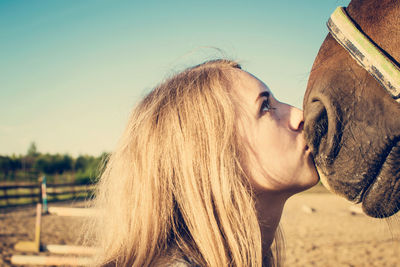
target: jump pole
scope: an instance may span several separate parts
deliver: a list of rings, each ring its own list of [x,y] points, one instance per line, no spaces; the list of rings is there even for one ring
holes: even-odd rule
[[[90,264],[91,264],[92,260],[91,258],[85,257],[67,257],[49,256],[45,256],[23,255],[13,255],[11,258],[11,263],[15,265],[37,265],[66,266],[86,266]]]
[[[59,216],[70,216],[85,217],[96,216],[96,211],[95,209],[83,208],[76,208],[56,207],[49,207],[48,209],[48,213]]]
[[[58,254],[65,254],[84,255],[89,255],[87,256],[94,255],[96,252],[96,248],[90,247],[88,247],[67,245],[47,244],[49,245],[42,245],[42,248],[44,252],[48,252]]]
[[[46,180],[46,176],[42,176],[44,177],[41,180],[41,195],[43,206],[43,212],[45,215],[48,211],[47,200],[47,191]]]

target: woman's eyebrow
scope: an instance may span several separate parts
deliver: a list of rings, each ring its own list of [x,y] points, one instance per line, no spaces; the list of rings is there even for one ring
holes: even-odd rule
[[[267,97],[267,99],[270,95],[269,91],[264,91],[260,93],[256,99],[256,101],[254,102],[256,102],[262,97]]]

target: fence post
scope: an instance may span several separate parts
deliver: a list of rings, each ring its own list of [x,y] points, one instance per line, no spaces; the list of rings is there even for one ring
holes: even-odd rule
[[[29,190],[31,195],[32,195],[30,199],[31,201],[31,203],[37,203],[35,202],[39,201],[39,198],[38,200],[36,195],[35,197],[36,191],[37,188],[31,187]]]
[[[47,200],[47,191],[46,180],[46,176],[43,176],[41,186],[41,195],[43,206],[43,210],[42,210],[44,214],[46,214],[48,213]]]
[[[9,200],[7,192],[7,188],[5,187],[3,190],[5,198],[6,204],[7,207],[9,204]]]
[[[39,186],[38,184],[39,188],[38,203],[42,203],[42,187],[41,185],[42,181],[42,177],[40,177],[38,178]]]

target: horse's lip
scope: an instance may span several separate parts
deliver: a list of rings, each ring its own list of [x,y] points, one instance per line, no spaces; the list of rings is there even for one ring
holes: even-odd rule
[[[355,199],[356,203],[362,203],[364,200],[365,196],[373,184],[374,184],[378,177],[382,168],[385,164],[387,160],[387,159],[391,153],[391,152],[395,146],[395,143],[392,143],[390,147],[389,151],[380,165],[378,165],[376,169],[380,171],[378,171],[377,171],[375,176],[369,179],[369,183],[363,188]]]
[[[391,216],[400,210],[399,199],[400,201],[400,192],[398,186],[397,186],[400,179],[400,175],[398,162],[398,158],[400,146],[400,140],[392,147],[381,168],[380,171],[375,180],[363,193],[362,204],[363,209],[366,214],[372,217],[379,218],[385,218]]]
[[[372,178],[369,184],[362,189],[354,200],[355,201],[353,202],[358,204],[363,202],[364,200],[365,195],[369,190],[376,180],[378,176],[377,174],[376,176]]]
[[[398,136],[388,139],[387,137],[384,139],[387,139],[386,144],[386,151],[384,157],[380,160],[379,164],[374,166],[375,167],[367,172],[371,174],[365,176],[360,179],[360,183],[364,183],[365,185],[359,192],[352,195],[344,194],[338,190],[337,193],[343,196],[348,200],[354,203],[362,203],[365,196],[371,187],[376,181],[380,174],[381,170],[385,164],[391,152],[396,146],[400,140],[400,136]],[[333,147],[329,147],[329,151],[321,150],[321,146],[317,151],[312,150],[312,155],[318,160],[314,161],[319,165],[318,162],[326,162],[335,161],[328,156],[323,156],[329,154],[329,153]],[[329,172],[325,174],[326,176],[330,177],[329,171],[326,168],[325,170]],[[327,149],[324,146],[323,149]],[[332,190],[335,191],[335,189]]]

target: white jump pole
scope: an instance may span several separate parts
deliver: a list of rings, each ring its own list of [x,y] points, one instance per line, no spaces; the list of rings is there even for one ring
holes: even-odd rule
[[[61,216],[69,216],[86,217],[95,216],[96,214],[96,210],[87,208],[74,208],[56,207],[49,207],[48,210],[49,213],[54,215]]]
[[[43,245],[43,251],[58,254],[67,254],[86,255],[92,255],[96,253],[96,249],[92,247],[75,246],[69,245],[65,245],[49,244],[47,245]]]
[[[46,256],[23,255],[22,255],[13,255],[11,258],[11,263],[15,265],[41,265],[64,266],[86,266],[90,264],[91,264],[92,259],[91,258],[79,257],[80,258],[74,257],[68,257]]]

